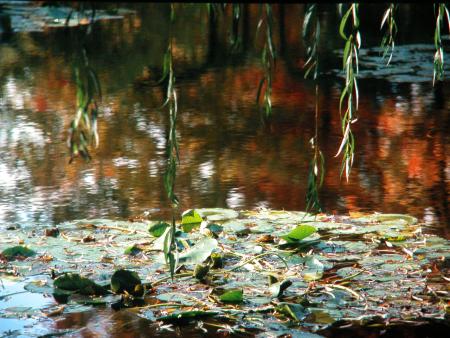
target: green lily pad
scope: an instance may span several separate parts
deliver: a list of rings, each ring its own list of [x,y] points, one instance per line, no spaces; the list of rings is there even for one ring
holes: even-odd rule
[[[179,255],[179,262],[185,264],[198,264],[203,262],[212,254],[213,250],[217,248],[218,244],[217,240],[209,237],[206,237],[198,242],[191,248],[184,252]]]
[[[15,258],[20,256],[23,257],[31,257],[37,254],[36,253],[35,251],[24,246],[18,245],[20,246],[16,246],[8,248],[4,250],[3,250],[1,254],[9,260],[11,260]]]
[[[190,232],[194,229],[199,227],[203,219],[197,211],[193,209],[185,211],[182,215],[182,219],[181,226],[184,232]]]
[[[300,241],[316,232],[317,232],[317,228],[313,226],[305,224],[302,224],[293,229],[292,231],[285,235],[279,236],[289,242],[292,241]]]
[[[235,304],[244,302],[243,301],[243,289],[236,289],[234,290],[229,290],[224,292],[219,298],[221,302],[226,303],[230,303]]]
[[[111,278],[111,291],[117,294],[126,292],[130,294],[138,296],[142,296],[143,292],[142,282],[137,273],[133,271],[122,269],[120,269],[115,271]]]
[[[158,222],[158,223],[150,225],[148,229],[149,233],[154,237],[159,237],[163,235],[166,230],[166,229],[170,227],[170,224],[163,222]]]
[[[83,277],[76,273],[65,273],[58,277],[54,281],[54,287],[61,290],[66,291],[71,291],[79,293],[85,295],[102,295],[106,293],[106,291],[103,287],[99,285],[87,278]]]

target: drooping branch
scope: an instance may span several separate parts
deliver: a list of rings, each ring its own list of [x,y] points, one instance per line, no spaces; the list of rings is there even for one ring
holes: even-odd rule
[[[180,202],[175,194],[175,185],[177,170],[177,166],[179,163],[179,153],[178,142],[176,132],[176,126],[178,109],[177,100],[177,96],[175,86],[175,79],[173,67],[173,35],[172,28],[175,15],[173,4],[172,3],[170,9],[169,38],[168,47],[164,57],[163,74],[162,80],[167,81],[167,86],[166,99],[163,106],[168,106],[169,114],[169,131],[167,136],[166,151],[167,160],[166,167],[164,174],[164,187],[172,207],[172,225],[170,229],[166,234],[164,240],[164,253],[165,259],[168,264],[172,280],[175,273],[178,257],[175,239],[176,228],[175,217],[175,209]]]
[[[434,57],[433,82],[433,87],[436,80],[442,81],[444,76],[444,54],[442,41],[441,36],[441,27],[444,23],[444,14],[447,20],[449,31],[450,33],[450,17],[448,9],[445,4],[442,3],[438,5],[438,9],[436,17],[436,25],[435,29],[434,42],[436,50]]]
[[[343,69],[345,73],[345,84],[340,97],[339,107],[341,118],[341,126],[343,137],[338,151],[336,157],[343,153],[341,176],[344,172],[348,182],[351,168],[353,164],[355,149],[355,139],[350,126],[357,121],[356,115],[358,108],[359,94],[357,81],[357,77],[359,69],[358,64],[358,56],[361,45],[361,38],[359,30],[358,3],[353,3],[341,19],[339,30],[340,35],[346,41],[343,56]],[[352,30],[348,36],[345,31],[348,26]]]
[[[386,65],[389,65],[392,59],[393,53],[395,46],[395,38],[398,30],[397,25],[395,19],[395,12],[397,8],[397,4],[391,3],[385,11],[382,20],[380,29],[383,30],[383,27],[387,27],[385,29],[384,35],[381,42],[381,48],[383,51],[383,58],[384,60],[389,53],[389,57]]]
[[[319,191],[323,183],[325,169],[324,166],[324,158],[319,146],[318,132],[319,114],[319,103],[318,99],[319,93],[319,86],[317,81],[319,66],[318,49],[320,38],[320,23],[317,12],[317,4],[308,4],[303,23],[303,29],[302,31],[303,39],[307,47],[307,60],[304,66],[306,79],[310,74],[315,82],[315,130],[314,137],[309,141],[314,152],[314,156],[310,164],[308,178],[306,200],[306,211],[319,212],[322,210],[319,199]]]
[[[98,110],[97,99],[101,99],[101,89],[99,80],[95,71],[90,65],[85,46],[85,38],[89,33],[95,18],[95,10],[92,9],[89,27],[85,30],[80,32],[83,37],[75,39],[73,69],[76,88],[76,114],[70,125],[67,141],[67,145],[70,150],[70,164],[76,156],[81,155],[84,159],[89,161],[91,157],[89,150],[90,145],[98,146],[99,140],[97,125]]]
[[[270,116],[272,113],[272,89],[273,69],[275,65],[276,55],[275,49],[272,38],[273,24],[272,8],[270,4],[264,4],[265,12],[265,16],[258,21],[257,32],[265,22],[265,39],[264,46],[262,50],[261,59],[264,74],[262,79],[260,81],[258,88],[256,100],[257,104],[259,105],[261,94],[264,93],[263,101],[266,117]]]

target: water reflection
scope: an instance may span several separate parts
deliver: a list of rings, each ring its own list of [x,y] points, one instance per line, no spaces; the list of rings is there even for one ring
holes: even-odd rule
[[[142,84],[141,79],[146,68],[157,72],[167,45],[169,10],[164,4],[133,4],[134,12],[119,20],[97,22],[86,48],[93,52],[90,61],[98,73],[104,90],[99,119],[100,147],[92,153],[93,161],[88,164],[81,161],[69,165],[64,139],[75,108],[75,87],[72,81],[67,39],[61,30],[47,30],[41,33],[16,33],[0,45],[1,98],[0,105],[0,223],[7,224],[57,223],[74,218],[95,217],[123,218],[138,215],[150,209],[154,217],[168,217],[171,213],[165,206],[165,195],[161,176],[165,169],[165,153],[168,115],[158,110],[164,96],[164,88]],[[314,87],[302,79],[303,48],[296,23],[303,14],[301,6],[289,6],[280,12],[278,6],[273,6],[275,17],[282,16],[287,25],[283,31],[274,31],[275,45],[284,47],[277,62],[273,83],[273,117],[263,123],[255,104],[256,86],[262,75],[258,52],[253,43],[258,15],[257,6],[244,5],[242,15],[247,18],[240,31],[242,46],[232,55],[228,54],[227,26],[223,17],[216,17],[217,25],[212,25],[204,7],[188,6],[177,11],[173,52],[179,100],[178,134],[181,150],[176,190],[184,208],[205,207],[304,209],[308,167],[312,155],[308,141],[314,134]],[[361,80],[360,118],[354,130],[357,141],[355,165],[349,184],[340,180],[340,159],[334,158],[340,139],[338,104],[342,80],[325,74],[320,81],[320,122],[319,137],[326,161],[327,173],[320,196],[325,210],[332,213],[362,210],[411,213],[444,232],[449,221],[448,194],[450,172],[448,168],[448,112],[450,108],[448,85],[432,89],[431,83],[396,83],[379,80]],[[335,36],[335,10],[332,5],[322,16],[324,33],[331,42],[320,47],[326,65],[332,67],[337,59],[331,50],[341,47]]]

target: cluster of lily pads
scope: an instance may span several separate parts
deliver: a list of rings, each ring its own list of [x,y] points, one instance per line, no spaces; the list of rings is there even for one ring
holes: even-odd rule
[[[177,268],[173,280],[167,269],[163,250],[171,225],[161,221],[126,222],[102,219],[67,222],[53,228],[39,230],[16,228],[0,233],[0,277],[26,281],[25,291],[53,295],[55,302],[51,307],[34,311],[35,316],[62,315],[78,306],[109,306],[118,311],[127,311],[153,322],[177,324],[202,320],[204,325],[234,333],[267,334],[295,334],[308,332],[312,337],[326,328],[359,325],[384,327],[412,321],[438,320],[448,322],[448,270],[449,242],[437,236],[423,233],[423,228],[414,217],[406,215],[354,213],[348,216],[312,215],[301,212],[264,210],[240,212],[228,209],[198,209],[185,212],[176,232]],[[0,307],[0,319],[8,312]]]

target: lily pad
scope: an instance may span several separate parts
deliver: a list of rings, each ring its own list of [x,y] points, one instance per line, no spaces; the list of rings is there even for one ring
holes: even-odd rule
[[[269,290],[271,294],[272,297],[276,298],[280,298],[282,297],[284,292],[288,287],[292,285],[292,281],[288,279],[287,279],[280,282],[277,282],[270,285]]]
[[[177,311],[169,315],[157,318],[158,321],[169,322],[179,322],[183,323],[202,318],[215,316],[219,314],[219,312],[213,311],[207,311],[196,310],[192,311]]]
[[[126,291],[127,293],[139,296],[142,296],[143,290],[142,284],[141,280],[136,272],[128,270],[122,269],[118,269],[120,270],[115,271],[111,278],[111,291],[115,293],[122,293]]]
[[[20,246],[16,246],[8,248],[4,250],[3,250],[1,254],[9,260],[11,260],[17,257],[31,257],[37,254],[36,253],[35,251],[24,246],[18,245]]]
[[[65,273],[58,277],[54,281],[54,287],[61,290],[66,291],[71,291],[79,293],[85,295],[102,295],[106,293],[106,291],[103,287],[99,285],[87,278],[83,277],[76,273]]]
[[[156,296],[157,299],[168,303],[175,303],[173,302],[179,303],[183,305],[190,306],[195,305],[195,302],[191,299],[190,299],[185,295],[181,293],[169,292],[168,292]]]
[[[182,215],[182,219],[181,226],[184,232],[190,232],[194,229],[199,227],[203,219],[197,211],[193,209],[185,211]]]
[[[308,309],[301,305],[302,304],[288,303],[279,303],[276,308],[277,312],[281,313],[289,317],[295,321],[302,321],[309,313]]]
[[[124,250],[124,254],[129,255],[136,255],[141,252],[142,252],[142,249],[137,246],[138,245],[133,244],[133,245],[128,247]]]
[[[149,226],[148,230],[150,234],[154,237],[159,237],[163,235],[166,230],[166,229],[170,227],[170,224],[163,222],[159,222]]]
[[[196,210],[201,217],[206,219],[211,222],[225,221],[237,218],[240,214],[236,211],[231,209],[215,208],[205,208],[201,209],[196,209]]]
[[[244,302],[243,301],[243,289],[236,289],[234,290],[229,290],[224,292],[219,298],[221,302],[226,303],[230,303],[235,304]]]
[[[184,252],[179,255],[179,262],[186,264],[198,264],[203,262],[212,254],[213,250],[217,248],[218,244],[217,240],[209,237],[205,237],[197,243],[191,248]]]
[[[306,259],[305,264],[305,269],[303,272],[303,278],[307,281],[313,281],[321,279],[323,275],[324,268],[324,264],[319,260],[313,256],[311,256]]]
[[[409,215],[399,214],[372,214],[374,215],[369,215],[362,217],[354,219],[352,221],[364,223],[379,222],[385,224],[413,225],[418,222],[417,218]]]
[[[300,241],[316,232],[317,232],[317,228],[313,226],[305,224],[301,224],[295,228],[290,232],[286,235],[279,236],[289,242],[292,241]]]

